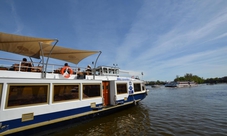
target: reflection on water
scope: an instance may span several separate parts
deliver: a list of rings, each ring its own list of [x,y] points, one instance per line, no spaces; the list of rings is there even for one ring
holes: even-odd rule
[[[116,113],[79,124],[73,126],[63,131],[59,132],[53,134],[53,136],[60,136],[64,135],[71,136],[91,136],[134,136],[143,135],[147,136],[154,135],[172,136],[185,135],[191,136],[192,135],[199,135],[203,136],[212,135],[216,136],[227,135],[227,84],[222,84],[220,85],[201,85],[197,87],[187,88],[167,88],[163,87],[157,88],[149,88],[150,90],[147,98],[139,103],[138,105]]]

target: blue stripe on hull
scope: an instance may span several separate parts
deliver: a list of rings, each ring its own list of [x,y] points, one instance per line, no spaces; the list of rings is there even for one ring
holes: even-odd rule
[[[2,122],[2,125],[9,125],[9,129],[11,129],[25,126],[43,122],[61,118],[70,116],[74,115],[88,112],[92,110],[90,106],[88,106],[86,107],[80,108],[68,110],[57,112],[46,114],[42,115],[34,116],[34,120],[23,122],[21,122],[21,118],[13,120]],[[145,98],[146,97],[146,93],[144,93],[140,94],[130,95],[127,100],[128,101],[120,100],[124,103],[127,102],[131,102],[135,100],[141,100]],[[102,110],[99,111],[102,112]]]
[[[87,106],[87,107],[80,108],[68,110],[57,112],[41,115],[36,116],[35,115],[34,120],[23,122],[21,122],[21,118],[19,119],[12,120],[4,122],[2,123],[5,124],[9,125],[9,129],[25,126],[38,123],[46,121],[48,121],[61,118],[64,117],[70,116],[73,115],[87,112],[93,110],[89,107],[91,106]]]
[[[140,100],[138,99],[142,100],[146,97],[146,93],[142,93],[142,94],[131,95],[128,97],[128,101],[129,101]]]
[[[143,93],[141,94],[129,95],[128,99],[127,100],[127,101],[122,100],[118,100],[117,103],[121,103],[122,104],[126,102],[131,102],[137,100],[142,100],[146,97],[146,93]]]

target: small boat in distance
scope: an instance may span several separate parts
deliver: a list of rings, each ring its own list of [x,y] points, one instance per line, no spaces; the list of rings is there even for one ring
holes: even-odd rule
[[[135,106],[140,101],[146,98],[148,91],[143,80],[137,79],[130,76],[122,76],[120,68],[115,66],[105,66],[103,65],[96,67],[97,61],[102,51],[93,51],[72,49],[56,45],[58,40],[52,39],[40,38],[8,34],[0,32],[0,51],[22,55],[30,58],[29,62],[27,59],[19,60],[12,59],[2,55],[0,59],[0,135],[6,135],[10,134],[21,135],[29,135],[38,134],[44,131],[48,131],[60,128],[73,123],[78,123],[84,120],[103,115],[110,114],[114,111],[122,110],[129,106]],[[98,53],[94,66],[89,68],[78,67],[78,63],[85,58],[96,53]],[[65,65],[53,64],[47,63],[50,58],[56,59],[67,62]],[[73,63],[70,65],[67,63]]]
[[[166,84],[165,83],[165,87],[180,87],[178,88],[185,87],[193,87],[198,85],[193,81],[176,81],[178,82],[173,81],[171,82],[170,82]]]

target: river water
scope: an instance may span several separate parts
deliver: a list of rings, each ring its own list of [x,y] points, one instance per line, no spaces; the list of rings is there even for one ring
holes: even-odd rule
[[[196,87],[186,88],[164,88],[166,87],[154,88],[148,87],[149,91],[148,96],[136,106],[128,108],[128,109],[102,117],[96,118],[95,119],[71,126],[63,131],[57,132],[50,135],[55,136],[123,136],[170,136],[227,136],[227,84],[220,84],[218,85],[200,85]]]

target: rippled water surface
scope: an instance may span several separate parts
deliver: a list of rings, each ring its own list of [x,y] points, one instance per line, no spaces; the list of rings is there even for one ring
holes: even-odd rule
[[[137,105],[133,107],[127,109],[107,116],[96,118],[92,120],[84,122],[80,124],[73,125],[67,129],[63,131],[57,132],[51,135],[56,136],[78,136],[76,135],[83,136],[130,136],[149,136],[153,135],[174,136],[183,136],[181,135],[190,136],[227,136],[227,84],[221,84],[219,85],[199,85],[198,87],[186,88],[167,88],[163,87],[157,88],[147,88],[150,90],[147,97]]]

